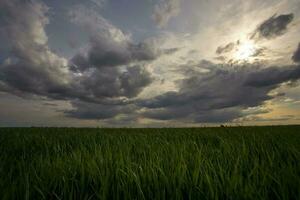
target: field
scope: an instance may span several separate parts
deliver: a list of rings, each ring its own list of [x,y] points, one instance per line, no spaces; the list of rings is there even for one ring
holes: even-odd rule
[[[273,126],[275,127],[195,128],[171,129],[86,129],[64,128],[0,128],[0,199],[300,199],[300,126]]]

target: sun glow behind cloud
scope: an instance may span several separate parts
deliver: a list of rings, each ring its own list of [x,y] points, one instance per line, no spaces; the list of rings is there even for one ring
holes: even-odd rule
[[[248,41],[244,41],[238,45],[237,49],[233,56],[235,60],[248,61],[255,53],[257,49],[257,48],[253,42],[249,40]]]

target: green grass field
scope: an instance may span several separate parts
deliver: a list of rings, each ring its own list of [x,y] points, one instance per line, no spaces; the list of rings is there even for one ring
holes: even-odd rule
[[[300,126],[278,126],[276,127],[247,127],[225,128],[194,128],[172,129],[86,129],[64,128],[0,128],[0,199],[300,199]]]

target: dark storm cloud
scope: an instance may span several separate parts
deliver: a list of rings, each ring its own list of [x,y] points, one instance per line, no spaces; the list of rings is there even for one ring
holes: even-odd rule
[[[204,63],[200,63],[199,67],[203,65],[210,70],[208,73],[198,73],[195,71],[194,75],[188,77],[181,82],[179,91],[166,93],[151,99],[140,101],[138,105],[149,109],[143,113],[145,117],[153,118],[162,120],[179,119],[183,119],[187,118],[197,122],[219,122],[230,121],[242,116],[242,110],[249,107],[253,107],[261,105],[267,100],[274,98],[268,94],[270,91],[276,88],[282,83],[300,79],[300,66],[281,66],[265,67],[257,65],[244,66],[240,65],[219,65],[212,63],[208,64],[208,60]]]
[[[108,38],[107,40],[96,41],[94,45],[97,51],[92,48],[88,59],[86,59],[79,54],[73,58],[79,66],[86,69],[80,73],[70,69],[68,62],[65,58],[60,57],[50,50],[48,46],[48,38],[45,31],[45,27],[49,22],[48,17],[46,15],[48,9],[46,5],[38,1],[6,0],[2,0],[0,3],[1,18],[0,23],[2,29],[6,34],[12,47],[9,57],[0,65],[0,90],[21,96],[26,95],[34,95],[45,97],[52,99],[63,99],[72,101],[77,100],[85,103],[79,104],[73,103],[74,109],[69,115],[78,117],[82,112],[88,108],[85,104],[98,103],[97,112],[104,114],[90,115],[99,118],[111,117],[123,111],[121,108],[128,99],[135,97],[148,85],[153,81],[150,75],[141,65],[106,67],[99,67],[103,62],[110,66],[113,61],[103,61],[114,59],[117,57],[125,57],[125,63],[121,59],[122,64],[129,63],[135,60],[150,60],[153,56],[147,45],[142,44],[134,45],[128,43],[124,35],[116,28],[103,19],[104,26],[102,31],[96,32],[98,34],[97,39]],[[111,54],[107,54],[106,49],[111,49]],[[93,64],[98,68],[89,68]],[[104,113],[112,110],[110,115]],[[127,58],[127,51],[129,51],[129,58]],[[81,109],[79,106],[85,106]]]
[[[256,37],[257,36],[261,38],[271,39],[284,34],[287,30],[288,26],[292,21],[294,19],[294,15],[291,13],[292,14],[281,15],[277,16],[275,15],[271,17],[265,21],[260,25],[259,26],[252,36],[252,38]]]
[[[235,46],[236,45],[232,42],[230,43],[226,44],[228,45],[223,46],[219,46],[216,51],[217,54],[220,54],[227,53],[233,50]]]
[[[295,51],[292,57],[292,60],[297,63],[300,63],[300,42],[296,51]]]

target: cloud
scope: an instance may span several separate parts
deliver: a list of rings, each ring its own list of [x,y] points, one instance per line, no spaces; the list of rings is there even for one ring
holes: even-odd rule
[[[300,42],[296,51],[295,51],[292,57],[292,60],[297,63],[300,63]]]
[[[122,68],[111,67],[107,67],[99,69],[93,69],[89,71],[84,72],[81,76],[76,79],[76,84],[74,84],[74,91],[77,87],[77,94],[83,97],[82,99],[89,97],[91,101],[96,100],[96,101],[107,98],[115,98],[124,97],[131,98],[137,96],[141,92],[143,88],[150,84],[152,80],[150,73],[140,66],[133,66],[120,69]]]
[[[60,94],[69,99],[73,107],[73,110],[64,112],[67,116],[80,119],[98,119],[96,120],[112,118],[120,114],[129,113],[129,111],[134,111],[134,109],[128,109],[132,103],[131,99],[136,97],[141,91],[153,81],[150,73],[140,66],[133,66],[131,67],[104,67],[99,69],[97,68],[87,70],[77,77],[70,86],[70,90]]]
[[[45,27],[49,22],[47,15],[48,7],[40,1],[4,0],[0,2],[0,10],[2,14],[0,24],[7,35],[12,47],[9,57],[0,66],[0,90],[22,96],[29,95],[46,97],[52,99],[59,99],[68,100],[72,102],[77,101],[84,102],[81,104],[72,103],[76,110],[68,114],[76,117],[76,112],[80,113],[86,108],[85,104],[98,104],[98,108],[104,109],[96,111],[101,113],[107,110],[116,110],[120,111],[125,102],[132,98],[136,97],[144,88],[152,82],[151,74],[141,64],[131,63],[136,60],[147,60],[152,59],[152,55],[144,44],[134,45],[128,42],[128,38],[118,29],[108,22],[103,18],[98,18],[97,28],[91,33],[97,36],[92,38],[100,40],[90,49],[88,59],[82,58],[80,53],[72,59],[84,70],[79,72],[73,69],[68,60],[53,53],[48,46],[48,38],[45,31]],[[126,54],[129,50],[130,55],[126,62],[121,62],[117,64],[131,64],[119,66],[111,61],[105,61],[103,60],[116,59],[120,55]],[[111,57],[104,53],[107,49],[111,49]],[[124,48],[119,55],[119,48],[124,44]],[[106,116],[111,117],[115,112],[110,115],[103,114],[102,118]],[[73,20],[79,20],[75,16]],[[85,108],[79,108],[82,104]],[[79,18],[84,21],[88,19]]]
[[[108,0],[91,0],[92,4],[93,3],[100,8],[102,8],[106,2]]]
[[[294,81],[300,79],[300,66],[293,65],[289,66],[276,66],[266,67],[262,65],[254,64],[238,65],[216,64],[205,61],[199,64],[199,68],[203,64],[210,71],[206,73],[200,73],[196,71],[191,75],[181,81],[179,92],[170,92],[163,94],[151,99],[140,100],[137,104],[148,109],[143,113],[144,117],[163,120],[184,119],[188,119],[195,122],[228,122],[243,115],[243,109],[254,107],[261,105],[267,100],[274,98],[268,93],[277,87],[281,84],[290,81]]]
[[[226,44],[228,45],[223,46],[219,46],[216,51],[217,54],[220,54],[227,53],[233,50],[235,46],[236,45],[232,42],[230,43]]]
[[[290,66],[280,67],[271,67],[259,70],[259,71],[251,73],[247,78],[245,81],[245,85],[248,86],[259,88],[274,86],[281,83],[288,81],[294,81],[299,79],[300,77],[300,66],[294,65]]]
[[[157,4],[155,5],[154,10],[152,17],[158,27],[162,28],[165,26],[166,26],[170,19],[178,15],[180,11],[180,0],[162,0]]]
[[[178,83],[178,91],[167,92],[152,98],[141,99],[141,92],[153,82],[152,74],[146,70],[146,65],[150,63],[167,68],[166,60],[171,61],[171,56],[156,63],[151,62],[165,54],[170,55],[178,51],[179,48],[159,49],[155,41],[149,40],[139,43],[133,42],[130,35],[125,33],[103,17],[98,13],[81,6],[72,7],[69,13],[70,19],[89,34],[89,42],[85,49],[77,53],[69,60],[58,55],[50,49],[45,28],[50,22],[47,15],[48,7],[40,1],[2,0],[0,4],[1,21],[0,21],[1,31],[5,32],[11,47],[10,53],[4,62],[0,64],[0,90],[19,95],[29,95],[54,99],[63,99],[71,103],[73,110],[61,111],[68,117],[91,120],[117,120],[121,118],[124,123],[136,120],[141,117],[162,120],[179,120],[191,122],[226,122],[249,115],[243,111],[250,107],[256,107],[275,97],[270,95],[271,91],[277,88],[283,83],[299,80],[300,74],[299,65],[279,66],[264,66],[264,64],[216,64],[209,61],[192,62],[196,66],[177,66],[178,62],[169,62],[176,67],[181,67],[181,71],[171,72],[175,68],[165,69],[169,74],[162,74],[159,80],[166,80],[164,84],[169,84],[168,78],[177,73],[181,73],[179,77],[185,76]],[[179,1],[163,1],[155,7],[155,13],[161,18],[155,18],[160,27],[166,25],[170,18],[176,16],[179,12]],[[284,27],[282,18],[273,16],[272,20],[279,21],[275,26],[282,27],[280,32],[269,24],[269,35],[264,37],[274,37],[286,31],[289,21]],[[217,49],[217,53],[221,54],[235,50],[237,43],[230,43]],[[294,62],[299,62],[299,47],[293,57]],[[159,90],[166,85],[154,85],[152,89]],[[162,70],[153,67],[153,73],[159,74]],[[260,49],[255,53],[260,56],[264,51]],[[226,60],[219,55],[219,59]],[[169,88],[174,89],[172,84]]]
[[[253,34],[251,38],[256,38],[254,37],[270,39],[273,38],[283,35],[287,30],[288,26],[292,21],[294,19],[294,15],[292,12],[291,14],[281,15],[277,16],[276,14],[271,17],[258,26],[258,27],[254,33]]]
[[[91,38],[95,38],[100,37],[107,39],[111,42],[119,42],[121,43],[130,40],[129,36],[125,34],[119,29],[112,24],[106,19],[93,9],[90,9],[82,5],[75,5],[68,9],[67,16],[69,17],[70,21],[83,27],[83,30],[88,32]]]
[[[81,68],[79,69],[84,69],[87,67],[94,67],[98,68],[110,66],[116,66],[125,65],[133,62],[144,61],[149,61],[154,60],[157,56],[156,52],[151,48],[149,44],[145,43],[136,44],[126,43],[127,44],[114,43],[103,38],[91,38],[91,46],[87,54],[80,54],[75,56],[75,60],[72,60],[74,64]],[[85,65],[81,66],[81,62],[75,62],[78,55],[84,60]]]
[[[100,120],[109,119],[114,117],[121,113],[133,113],[135,108],[131,105],[105,105],[94,103],[85,102],[79,101],[71,101],[72,105],[74,109],[65,112],[66,115],[73,118],[82,119],[92,120],[96,119]]]
[[[69,12],[70,19],[75,23],[83,27],[87,30],[90,35],[90,43],[87,52],[83,52],[76,55],[71,59],[71,64],[73,65],[73,69],[84,70],[88,68],[98,68],[110,66],[115,66],[126,65],[133,62],[148,61],[154,60],[159,56],[160,52],[151,41],[147,41],[140,43],[136,44],[131,41],[130,36],[126,35],[119,29],[114,26],[100,15],[94,11],[86,8],[82,6],[74,6]]]
[[[0,2],[0,11],[2,14],[1,26],[9,41],[12,48],[9,57],[0,66],[0,76],[2,83],[6,85],[6,89],[16,93],[21,92],[27,92],[42,95],[47,95],[47,93],[51,93],[54,95],[59,92],[66,89],[67,85],[71,79],[67,71],[67,60],[56,55],[50,50],[47,44],[48,40],[44,28],[49,22],[48,18],[44,15],[48,10],[47,6],[42,3],[38,2],[10,0],[4,0]]]

